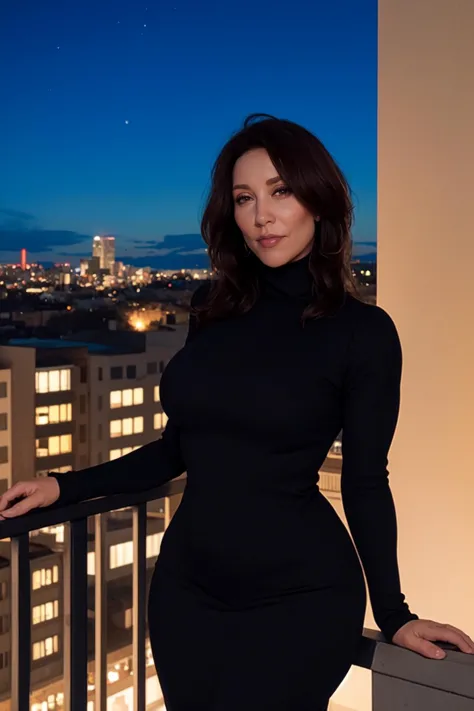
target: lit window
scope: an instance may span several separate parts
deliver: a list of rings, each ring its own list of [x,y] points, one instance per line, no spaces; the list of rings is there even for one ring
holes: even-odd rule
[[[133,545],[132,541],[127,541],[127,542],[111,545],[109,550],[110,556],[110,568],[112,569],[132,564],[133,562]]]
[[[111,391],[110,394],[110,407],[111,409],[120,408],[122,405],[122,391]]]
[[[133,405],[133,390],[131,389],[127,389],[122,391],[122,402],[124,407],[127,407]]]
[[[93,576],[95,575],[95,553],[96,552],[92,551],[87,553],[87,574]]]
[[[154,400],[155,402],[159,402],[160,400],[160,387],[161,386],[158,385],[154,386]]]
[[[59,603],[57,599],[53,601],[47,602],[39,605],[33,606],[32,611],[32,624],[34,625],[59,617]]]
[[[144,401],[144,392],[143,388],[130,388],[122,390],[111,391],[110,396],[110,405],[111,409],[114,409],[122,407],[128,407],[134,405],[141,405]]]
[[[162,424],[163,428],[165,428],[169,418],[168,417],[163,411],[162,416]]]
[[[46,437],[48,438],[40,438],[36,440],[36,456],[38,457],[55,456],[60,454],[64,454],[72,452],[72,434],[65,434],[65,435]]]
[[[146,536],[146,558],[150,558],[158,556],[160,551],[161,542],[163,537],[163,532],[159,533],[156,533]]]
[[[162,413],[154,413],[154,429],[157,430],[162,429]]]
[[[37,660],[47,656],[53,655],[59,651],[59,640],[58,635],[55,635],[34,643],[33,646],[33,660]]]
[[[51,568],[45,568],[34,571],[32,575],[32,586],[33,590],[37,590],[41,588],[58,582],[59,578],[59,567],[56,565]]]
[[[62,370],[37,371],[35,377],[35,387],[37,393],[44,393],[51,392],[66,391],[71,389],[71,369],[60,369]]]
[[[122,434],[125,435],[129,435],[133,434],[133,418],[126,418],[122,420]]]
[[[144,420],[143,416],[132,418],[125,418],[121,420],[112,420],[110,423],[110,437],[113,438],[142,433],[144,429]]]

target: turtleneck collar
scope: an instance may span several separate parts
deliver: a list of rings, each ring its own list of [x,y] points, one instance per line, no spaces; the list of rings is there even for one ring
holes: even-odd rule
[[[278,267],[269,267],[258,260],[258,269],[265,291],[267,291],[295,299],[307,300],[311,298],[312,288],[312,278],[309,269],[310,254],[301,259],[283,265]]]

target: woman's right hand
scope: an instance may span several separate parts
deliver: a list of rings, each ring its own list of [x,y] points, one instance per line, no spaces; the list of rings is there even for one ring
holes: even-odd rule
[[[42,478],[19,482],[15,484],[0,497],[0,518],[7,519],[16,517],[22,515],[35,508],[46,507],[58,500],[60,493],[59,483],[55,477],[45,477]],[[21,499],[12,505],[11,502]]]

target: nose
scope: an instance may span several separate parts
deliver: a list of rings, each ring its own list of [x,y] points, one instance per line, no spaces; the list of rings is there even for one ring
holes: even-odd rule
[[[255,221],[255,226],[261,227],[274,222],[274,217],[273,212],[269,203],[265,200],[259,200],[256,202]]]

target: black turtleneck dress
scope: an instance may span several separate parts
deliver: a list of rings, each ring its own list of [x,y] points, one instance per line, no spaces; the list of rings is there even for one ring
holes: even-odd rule
[[[188,471],[183,500],[164,537],[150,589],[149,608],[150,641],[168,711],[322,711],[350,668],[363,627],[366,599],[364,579],[356,548],[366,575],[375,619],[389,640],[404,623],[413,619],[400,588],[395,511],[388,481],[387,456],[398,418],[402,351],[396,329],[386,311],[348,296],[336,316],[301,322],[301,313],[309,298],[311,284],[307,258],[275,269],[260,265],[262,293],[249,313],[196,328],[192,320],[187,343],[170,362],[162,376],[161,396],[169,421],[161,439],[122,458],[82,471],[57,476],[64,503],[96,496],[153,487]],[[318,490],[318,471],[341,428],[343,432],[342,498],[353,541],[329,502]],[[203,287],[195,294],[195,304],[203,295]]]

